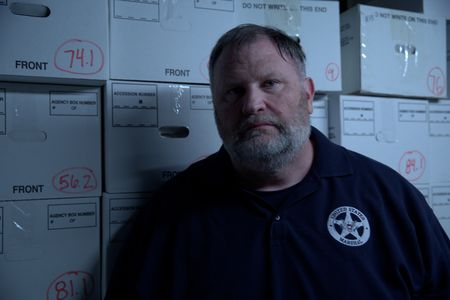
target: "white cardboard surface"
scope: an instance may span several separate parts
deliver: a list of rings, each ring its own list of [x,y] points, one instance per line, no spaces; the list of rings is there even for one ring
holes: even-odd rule
[[[429,104],[429,131],[430,153],[430,180],[433,182],[441,182],[450,181],[450,125],[450,100],[444,100],[442,99],[438,101],[431,101]]]
[[[151,194],[134,193],[116,194],[104,193],[102,199],[102,222],[103,226],[102,235],[102,296],[103,298],[106,294],[109,279],[114,268],[114,265],[127,235],[131,230],[133,219],[138,211],[150,200]]]
[[[358,5],[341,14],[342,76],[342,90],[345,95],[354,93],[425,98],[447,98],[446,36],[446,20],[442,17],[362,5]]]
[[[1,38],[0,57],[0,80],[48,82],[48,83],[59,82],[61,78],[66,79],[65,83],[74,82],[78,84],[87,83],[91,81],[104,81],[109,78],[108,11],[108,5],[106,1],[96,1],[82,0],[78,1],[40,0],[32,1],[7,1],[0,5],[0,34]],[[42,14],[47,8],[49,15],[45,17],[29,16]]]
[[[79,197],[100,196],[102,185],[101,152],[101,126],[100,121],[101,97],[100,88],[73,86],[0,83],[0,176],[2,183],[0,187],[0,200]]]
[[[119,0],[110,0],[111,52],[111,78],[122,80],[138,80],[192,83],[209,83],[207,64],[210,52],[217,39],[226,31],[241,23],[253,23],[276,26],[295,36],[300,35],[307,57],[307,73],[316,81],[316,89],[322,91],[341,91],[339,32],[339,6],[337,2],[323,1],[302,1],[298,4],[288,1],[239,0],[227,1],[177,1],[139,2]]]
[[[325,95],[315,95],[313,103],[313,112],[310,117],[311,125],[318,129],[320,131],[326,136],[328,136],[328,97]]]
[[[329,97],[329,121],[330,127],[329,136],[332,141],[354,151],[364,154],[389,166],[413,183],[429,183],[430,173],[430,155],[428,129],[428,101],[423,100],[361,96],[335,95]]]
[[[144,192],[150,192],[163,182],[169,179],[192,163],[217,151],[221,145],[221,140],[217,132],[213,112],[212,100],[209,86],[154,83],[150,82],[109,81],[107,87],[105,109],[105,187],[107,193]]]
[[[99,198],[73,198],[69,199],[49,199],[14,201],[0,201],[0,276],[0,298],[11,300],[34,299],[99,299],[100,291],[100,241]]]
[[[449,237],[450,237],[450,180],[445,182],[431,182],[431,201],[433,210],[439,221]]]

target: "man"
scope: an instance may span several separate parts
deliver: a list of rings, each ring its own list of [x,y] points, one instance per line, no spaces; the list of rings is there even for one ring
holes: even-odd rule
[[[210,79],[217,125],[224,146],[216,153],[190,167],[160,189],[151,205],[142,213],[110,285],[107,299],[412,299],[450,299],[450,242],[422,196],[412,185],[397,173],[384,165],[334,144],[309,124],[314,92],[313,81],[305,75],[305,56],[299,44],[278,30],[254,25],[240,25],[222,36],[213,50],[210,59]]]

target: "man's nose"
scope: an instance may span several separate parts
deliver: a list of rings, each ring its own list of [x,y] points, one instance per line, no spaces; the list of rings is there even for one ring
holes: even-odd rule
[[[256,114],[265,110],[266,106],[266,96],[264,92],[260,89],[256,87],[251,87],[247,89],[245,94],[242,100],[242,113],[246,115]]]

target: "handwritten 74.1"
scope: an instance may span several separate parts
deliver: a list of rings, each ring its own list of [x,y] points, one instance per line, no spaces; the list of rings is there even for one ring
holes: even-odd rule
[[[85,56],[85,48],[79,48],[75,50],[69,49],[71,50],[65,50],[64,53],[66,53],[70,54],[70,59],[69,68],[73,68],[74,64],[74,62],[76,59],[79,63],[80,67],[86,67],[84,66],[92,67],[93,65],[94,57],[94,53],[93,49],[86,49],[89,54]],[[88,58],[87,61],[85,60],[86,56]]]
[[[72,39],[63,43],[56,51],[54,58],[54,66],[61,71],[74,74],[85,75],[90,75],[98,73],[103,69],[104,63],[104,55],[102,49],[95,43],[90,41],[78,39]]]

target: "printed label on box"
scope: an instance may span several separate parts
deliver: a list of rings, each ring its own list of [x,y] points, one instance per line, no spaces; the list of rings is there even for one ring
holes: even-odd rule
[[[78,204],[66,204],[48,205],[48,230],[62,229],[66,229],[86,227],[93,227],[97,226],[97,209],[95,203],[82,203]]]
[[[114,0],[114,18],[134,20],[140,21],[144,21],[159,22],[159,1],[155,0],[143,0],[139,1],[121,0]]]
[[[50,92],[50,114],[56,116],[67,116],[71,115],[76,116],[98,116],[98,97],[97,93],[91,92],[76,92],[72,93],[68,92]]]
[[[436,186],[432,187],[432,204],[433,210],[438,218],[438,219],[443,220],[449,220],[450,222],[450,186]]]
[[[361,101],[345,100],[342,107],[343,113],[344,131],[344,135],[369,136],[373,136],[374,134],[375,123],[374,112],[374,101]]]
[[[151,84],[112,84],[112,104],[113,108],[112,127],[158,127],[157,104],[157,85]]]
[[[214,109],[213,108],[213,102],[211,92],[209,87],[191,87],[191,109],[210,110]]]
[[[134,108],[153,109],[157,109],[157,85],[153,84],[126,84],[112,83],[112,99],[114,108]]]
[[[234,0],[196,0],[195,3],[195,8],[210,9],[215,10],[234,11]]]
[[[425,104],[403,103],[399,103],[398,112],[399,113],[398,117],[400,122],[426,122],[427,120],[427,105]]]
[[[430,103],[429,108],[429,135],[435,137],[450,137],[450,105],[438,104],[435,105]]]
[[[109,236],[110,242],[119,242],[123,241],[126,234],[130,228],[131,223],[134,221],[134,217],[137,212],[141,209],[148,200],[144,198],[134,199],[125,199],[110,199],[110,209],[109,213],[110,221],[109,223],[110,227],[110,232]]]
[[[311,118],[328,118],[327,107],[326,102],[322,101],[313,101],[313,113],[311,116]]]

